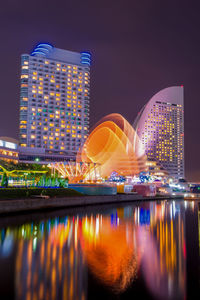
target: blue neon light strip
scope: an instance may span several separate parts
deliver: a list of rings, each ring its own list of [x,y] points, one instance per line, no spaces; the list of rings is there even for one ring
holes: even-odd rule
[[[40,52],[40,50],[45,51],[49,53],[49,50],[45,48],[39,47],[35,48],[34,51],[35,51],[39,50]]]
[[[90,63],[88,62],[81,62],[82,64],[86,64],[90,66]]]
[[[86,52],[81,52],[82,57],[83,56],[86,56],[91,57],[91,54],[90,54]]]
[[[81,63],[92,63],[89,61],[85,60],[81,60]]]
[[[91,54],[87,52],[81,52],[81,64],[85,64],[90,66],[91,64]]]
[[[41,54],[45,56],[46,56],[46,54],[42,52],[38,51],[35,51],[30,54],[32,55],[37,54]]]
[[[81,57],[81,60],[86,60],[90,61],[92,60],[88,57]]]
[[[81,60],[81,64],[82,63],[90,64],[91,62],[92,61],[85,60]]]
[[[37,47],[44,46],[46,47],[47,46],[51,48],[52,50],[53,46],[49,44],[41,43],[43,44],[38,44]]]
[[[53,49],[53,46],[49,44],[43,43],[39,44],[38,44],[35,48],[31,54],[32,55],[41,54],[45,56]]]

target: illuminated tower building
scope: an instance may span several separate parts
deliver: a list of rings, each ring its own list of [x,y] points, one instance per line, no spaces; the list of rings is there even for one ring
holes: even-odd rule
[[[162,90],[153,96],[150,100],[142,109],[135,120],[134,127],[144,146],[147,157],[149,161],[155,161],[164,167],[168,172],[171,177],[177,178],[184,178],[184,113],[183,90],[183,86],[177,86],[171,87]]]
[[[38,44],[31,54],[22,54],[21,59],[21,79],[20,102],[20,144],[21,148],[43,148],[46,152],[63,154],[71,156],[75,156],[79,148],[84,142],[88,134],[89,120],[90,67],[91,57],[90,53],[84,52],[78,53],[56,48],[49,44]]]

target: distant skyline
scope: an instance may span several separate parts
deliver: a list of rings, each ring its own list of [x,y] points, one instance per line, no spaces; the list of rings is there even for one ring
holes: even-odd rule
[[[156,93],[162,89],[171,86],[184,85],[185,113],[185,154],[186,176],[188,180],[200,180],[200,142],[198,138],[200,129],[199,120],[200,103],[199,99],[200,91],[200,40],[199,35],[200,21],[199,17],[200,3],[193,0],[191,4],[187,1],[150,1],[146,0],[136,1],[129,0],[109,1],[76,0],[62,1],[40,1],[36,0],[31,4],[24,0],[16,1],[9,0],[1,4],[0,17],[0,36],[1,40],[0,57],[1,68],[0,73],[1,102],[0,117],[0,136],[9,136],[18,139],[18,133],[20,78],[20,54],[25,53],[30,53],[34,45],[40,42],[49,42],[58,48],[80,52],[85,49],[92,53],[91,80],[90,125],[94,125],[99,119],[107,114],[114,112],[120,113],[132,124],[136,116],[144,104]]]

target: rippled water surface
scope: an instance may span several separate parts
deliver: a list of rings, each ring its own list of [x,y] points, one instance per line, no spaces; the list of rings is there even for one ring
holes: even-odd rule
[[[87,299],[199,299],[200,269],[200,207],[197,201],[163,201],[161,202],[144,202],[125,205],[90,207],[83,209],[65,210],[40,214],[4,217],[0,217],[0,299],[34,300],[53,299],[63,300],[72,299],[82,300]]]

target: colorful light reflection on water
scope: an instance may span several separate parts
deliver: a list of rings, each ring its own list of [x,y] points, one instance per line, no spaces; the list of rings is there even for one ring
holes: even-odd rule
[[[147,202],[142,204],[120,207],[94,208],[92,212],[77,214],[69,214],[64,217],[53,217],[40,221],[34,221],[16,226],[1,227],[0,232],[0,292],[2,299],[21,299],[25,300],[54,299],[99,299],[103,297],[107,299],[128,299],[133,297],[137,300],[140,294],[145,293],[146,299],[188,299],[190,291],[188,273],[187,269],[191,269],[188,263],[191,258],[187,250],[187,246],[190,239],[195,239],[195,232],[192,228],[197,224],[197,237],[195,246],[199,252],[198,231],[198,203],[181,201],[171,202],[164,201],[159,203],[153,202]],[[188,235],[189,230],[190,225],[192,233]],[[197,223],[193,221],[196,215]]]

